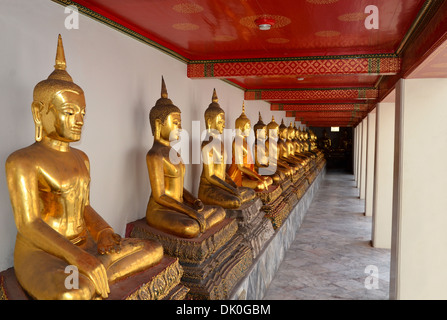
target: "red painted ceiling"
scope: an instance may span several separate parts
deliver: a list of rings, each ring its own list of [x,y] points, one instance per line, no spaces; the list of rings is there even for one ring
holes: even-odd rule
[[[437,0],[241,0],[125,0],[79,0],[75,1],[56,1],[66,4],[77,4],[83,12],[115,27],[124,28],[147,39],[166,52],[186,62],[188,67],[188,76],[192,78],[211,77],[224,79],[246,90],[246,98],[261,99],[279,105],[293,104],[298,112],[300,105],[315,104],[315,112],[324,111],[324,104],[349,104],[378,102],[391,90],[395,81],[403,71],[402,67],[409,68],[421,62],[416,57],[409,55],[410,67],[405,59],[405,47],[429,25],[429,20],[440,10],[447,11]],[[364,9],[371,4],[378,9],[379,24],[378,29],[366,29],[365,20],[372,13]],[[254,21],[261,16],[275,19],[275,23],[270,30],[263,31],[258,29]],[[356,125],[361,119],[358,113],[348,119],[334,116],[334,123],[342,125]],[[433,42],[445,34],[434,27],[427,37]],[[377,96],[371,101],[366,98],[368,89],[377,90]],[[309,113],[309,124],[318,125],[318,118]],[[446,12],[437,20],[444,28]],[[432,49],[430,45],[420,42],[420,48]],[[357,92],[348,95],[346,90],[357,89]],[[274,96],[275,100],[264,99],[263,96]],[[328,124],[327,118],[322,118],[321,124]]]

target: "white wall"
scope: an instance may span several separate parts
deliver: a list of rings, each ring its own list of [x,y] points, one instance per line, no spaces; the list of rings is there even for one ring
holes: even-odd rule
[[[372,243],[374,247],[391,249],[392,208],[393,204],[393,183],[394,149],[394,141],[395,103],[382,103],[377,104],[376,123],[375,156],[374,180],[373,203],[372,236]]]
[[[447,203],[446,191],[447,171],[446,163],[447,151],[447,127],[445,123],[447,116],[446,102],[447,98],[447,79],[401,79],[396,86],[395,141],[393,209],[391,262],[390,269],[390,299],[447,299],[445,287],[447,276],[445,269],[447,262],[447,217],[446,213]]]
[[[367,117],[365,117],[362,121],[362,136],[360,160],[360,174],[359,195],[360,199],[365,199],[366,193],[366,170],[367,148],[367,138],[368,126]]]
[[[366,164],[366,175],[365,198],[365,216],[372,216],[373,212],[374,179],[375,147],[376,116],[376,107],[368,114],[367,119],[368,124],[367,127],[367,141]]]
[[[103,24],[81,15],[78,29],[67,30],[64,26],[65,17],[64,7],[48,0],[1,0],[0,5],[0,55],[0,95],[2,99],[0,123],[0,161],[3,167],[9,153],[34,143],[34,125],[31,113],[32,92],[35,85],[40,81],[47,78],[53,69],[58,33],[62,35],[67,63],[67,70],[77,84],[85,90],[87,112],[81,141],[72,145],[88,153],[91,164],[91,205],[123,236],[126,223],[144,217],[150,189],[145,157],[153,142],[148,116],[150,109],[160,96],[161,75],[164,75],[170,99],[182,110],[182,127],[191,134],[192,121],[197,120],[201,121],[201,129],[205,129],[203,113],[211,101],[212,91],[216,87],[220,103],[227,115],[227,128],[234,128],[234,120],[239,116],[244,95],[242,90],[216,79],[190,80],[186,74],[186,64]],[[16,231],[3,168],[0,173],[0,271],[13,265],[13,254]],[[269,122],[273,113],[278,122],[285,112],[270,111],[267,103],[260,101],[246,101],[246,111],[253,124],[257,122],[259,109],[265,122]],[[185,188],[197,193],[201,165],[187,165]],[[201,143],[196,139],[191,139],[192,143]]]

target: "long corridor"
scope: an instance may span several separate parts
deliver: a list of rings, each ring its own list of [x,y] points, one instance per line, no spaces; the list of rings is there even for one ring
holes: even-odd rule
[[[372,218],[364,215],[365,209],[364,200],[359,199],[359,189],[355,187],[354,176],[343,172],[328,171],[297,233],[264,297],[265,300],[385,300],[389,298],[389,284],[390,250],[374,248],[370,245],[372,222]]]

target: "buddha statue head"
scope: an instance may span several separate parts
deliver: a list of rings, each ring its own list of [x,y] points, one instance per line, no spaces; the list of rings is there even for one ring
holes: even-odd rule
[[[181,127],[181,112],[179,108],[173,104],[171,100],[169,99],[165,83],[162,76],[161,96],[156,102],[155,106],[151,108],[149,116],[152,133],[156,141],[166,142],[168,143],[171,141],[178,140],[180,135]]]
[[[295,123],[294,127],[295,133],[295,139],[299,142],[301,142],[302,138],[302,132],[300,128],[295,126],[297,125]]]
[[[205,119],[205,123],[207,130],[211,131],[215,131],[222,135],[225,125],[225,113],[218,103],[218,99],[215,88],[212,96],[212,102],[205,111],[204,115]]]
[[[295,138],[295,130],[293,126],[293,122],[290,122],[290,124],[287,130],[288,132],[288,140],[294,140]]]
[[[243,102],[242,108],[242,112],[240,116],[236,119],[235,123],[235,127],[236,131],[239,131],[239,134],[246,137],[248,136],[251,128],[251,124],[249,118],[246,116],[245,111],[245,107]]]
[[[267,135],[273,139],[277,139],[278,135],[279,127],[278,122],[277,124],[275,120],[273,115],[272,118],[271,122],[267,124]]]
[[[266,138],[266,133],[267,127],[263,121],[262,118],[260,111],[259,113],[259,119],[257,123],[253,127],[256,139],[262,140]]]
[[[285,126],[284,121],[282,118],[281,125],[279,127],[279,138],[284,140],[288,138],[288,129],[286,125]]]
[[[64,142],[71,142],[80,140],[81,136],[81,130],[84,122],[85,108],[85,99],[83,90],[77,85],[73,81],[71,77],[66,70],[66,64],[64,50],[61,37],[59,34],[54,70],[45,80],[39,82],[35,87],[33,93],[32,112],[35,125],[35,140],[40,141],[45,137]]]

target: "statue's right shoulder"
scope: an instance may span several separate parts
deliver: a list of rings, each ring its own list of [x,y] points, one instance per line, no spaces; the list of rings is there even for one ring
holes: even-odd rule
[[[39,153],[36,144],[32,144],[32,145],[19,149],[11,153],[6,160],[5,165],[7,171],[14,168],[18,169],[19,168],[23,168],[29,166],[35,166],[36,162],[38,162],[39,157]]]

